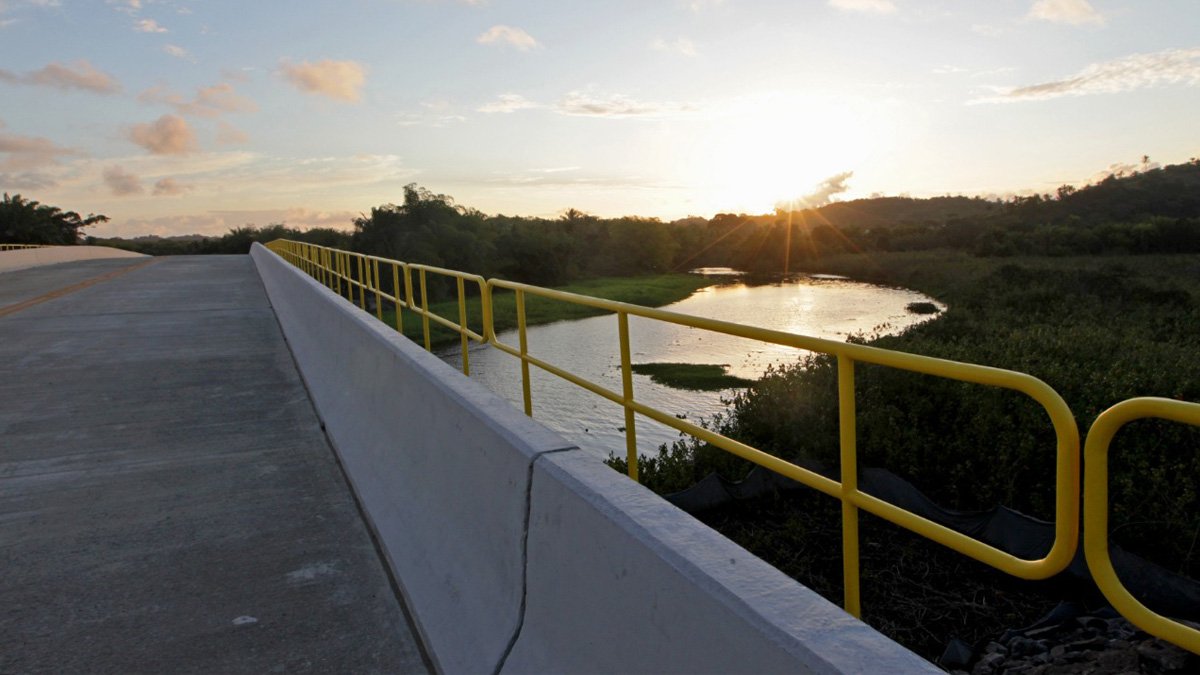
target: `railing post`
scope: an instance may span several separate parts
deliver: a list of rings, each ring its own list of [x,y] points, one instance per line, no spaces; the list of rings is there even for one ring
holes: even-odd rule
[[[373,270],[372,276],[373,278],[373,283],[376,302],[376,315],[378,320],[382,321],[382,299],[379,269],[379,261],[376,257],[369,260]]]
[[[858,510],[851,500],[857,489],[856,422],[854,360],[840,353],[837,357],[838,369],[839,416],[841,484],[844,605],[846,611],[857,618],[861,618],[859,542]]]
[[[465,292],[465,283],[463,277],[457,276],[457,283],[461,348],[462,370],[465,376],[469,376],[469,341],[467,331],[467,318]]]
[[[358,281],[359,301],[360,309],[365,310],[366,277],[364,270],[364,257],[360,254],[356,256],[358,275]]]
[[[617,312],[620,347],[621,370],[623,393],[628,476],[638,482],[638,462],[635,423],[635,416],[632,408],[633,398],[633,390],[630,345],[628,323],[628,316],[626,312]]]
[[[515,294],[515,303],[518,325],[520,361],[521,361],[522,387],[525,413],[528,417],[533,417],[531,396],[530,373],[528,361],[528,352],[526,322],[524,290],[516,289]]]
[[[400,267],[398,262],[392,262],[393,282],[393,293],[395,309],[395,327],[398,333],[403,334],[403,326],[401,312],[401,306],[402,304],[400,292]]]
[[[432,352],[429,314],[427,294],[427,284],[426,269],[420,268],[419,273],[421,304],[423,322],[424,344],[426,350]]]
[[[402,264],[402,268],[404,272],[404,277],[405,297],[406,307],[411,310],[415,305],[413,293],[411,274],[410,267],[406,264]]]

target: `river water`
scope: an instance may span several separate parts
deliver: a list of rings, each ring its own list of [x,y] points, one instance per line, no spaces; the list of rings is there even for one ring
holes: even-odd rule
[[[905,307],[912,302],[932,302],[943,310],[944,306],[915,291],[874,285],[826,275],[799,275],[764,283],[748,283],[731,270],[709,269],[721,283],[698,291],[688,298],[663,308],[676,312],[840,341],[857,334],[894,333],[932,317],[909,312]],[[629,317],[632,363],[672,362],[729,365],[728,373],[753,380],[760,377],[769,366],[794,363],[808,352],[636,317]],[[533,417],[601,457],[625,455],[624,414],[622,407],[531,365]],[[530,354],[618,393],[622,391],[617,321],[614,314],[532,327],[527,331]],[[634,374],[634,399],[695,423],[727,409],[725,402],[738,390],[703,392],[679,390],[652,382],[648,376]],[[519,360],[492,347],[475,345],[470,350],[471,376],[521,409],[522,401]],[[639,415],[635,421],[639,452],[648,453],[679,438],[679,432]],[[460,352],[456,348],[439,354],[447,363],[460,368]],[[516,348],[519,340],[515,330],[499,334],[499,340]]]

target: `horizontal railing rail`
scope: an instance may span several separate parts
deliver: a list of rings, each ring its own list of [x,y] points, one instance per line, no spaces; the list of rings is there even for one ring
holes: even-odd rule
[[[382,319],[380,300],[395,303],[397,330],[401,330],[400,308],[416,312],[422,317],[425,348],[430,349],[430,321],[460,333],[464,374],[468,374],[468,341],[485,343],[520,360],[524,411],[532,417],[531,366],[572,383],[624,408],[628,475],[638,480],[636,418],[639,414],[838,499],[842,506],[842,525],[844,609],[860,617],[858,512],[866,511],[1010,575],[1029,580],[1047,579],[1066,569],[1077,552],[1081,512],[1080,437],[1075,418],[1063,398],[1045,382],[1025,373],[743,325],[497,279],[295,242],[280,240],[267,246],[303,270],[366,309],[364,295],[374,294],[376,316]],[[860,362],[973,384],[1010,390],[1027,396],[1043,408],[1055,435],[1055,538],[1048,552],[1041,559],[1024,559],[915,514],[858,489],[855,369]],[[830,478],[636,400],[633,388],[629,317],[637,317],[829,355],[836,360],[839,408],[840,480]],[[529,296],[584,306],[616,315],[622,386],[619,393],[531,354],[528,342],[526,306]],[[458,322],[437,315],[427,308],[426,277],[430,272],[457,280]],[[501,342],[496,331],[494,297],[497,291],[514,293],[518,345]],[[1146,630],[1200,654],[1199,645],[1183,625],[1160,617],[1161,621],[1179,627],[1166,632],[1156,620],[1143,623],[1145,617],[1136,614],[1127,618]],[[467,328],[465,283],[478,284],[482,332]],[[1097,526],[1094,510],[1107,506],[1106,494],[1100,507],[1084,498],[1084,521],[1089,529]],[[380,289],[379,266],[392,266],[394,287],[391,295]],[[418,272],[421,304],[413,303],[412,271]],[[1103,589],[1107,596],[1120,583],[1109,581]],[[1107,540],[1105,535],[1102,554],[1097,565],[1107,560]],[[405,295],[399,293],[399,275],[403,275]]]
[[[461,368],[469,376],[469,345],[472,341],[482,344],[488,342],[487,333],[473,330],[468,325],[468,296],[466,291],[468,282],[478,289],[482,331],[491,326],[491,305],[483,301],[487,281],[481,276],[428,265],[416,264],[295,241],[277,240],[267,245],[271,250],[336,292],[368,312],[368,299],[373,300],[371,309],[380,321],[384,318],[384,302],[391,303],[394,311],[393,325],[398,332],[404,333],[403,312],[410,312],[420,317],[423,342],[427,350],[432,350],[432,325],[438,325],[460,334]],[[430,276],[453,279],[457,288],[458,322],[453,321],[430,310],[428,296]],[[414,291],[413,273],[418,277]],[[419,303],[414,300],[414,292],[420,299]]]

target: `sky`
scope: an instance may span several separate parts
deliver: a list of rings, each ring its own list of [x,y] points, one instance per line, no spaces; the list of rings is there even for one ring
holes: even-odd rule
[[[245,224],[345,228],[374,206],[403,201],[403,187],[412,182],[487,214],[555,217],[570,207],[604,217],[633,215],[671,219],[727,212],[766,213],[785,200],[806,199],[812,204],[879,195],[1002,197],[1086,184],[1109,173],[1188,161],[1200,151],[1200,1],[1180,0],[356,0],[290,2],[202,0],[0,0],[0,190],[82,213],[104,213],[112,221],[88,230],[96,236],[219,234]]]

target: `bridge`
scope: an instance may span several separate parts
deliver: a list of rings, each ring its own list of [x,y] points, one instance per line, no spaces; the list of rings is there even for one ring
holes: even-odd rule
[[[0,275],[0,369],[5,404],[0,415],[0,522],[5,558],[0,631],[0,672],[260,672],[274,670],[379,672],[688,671],[932,671],[933,667],[573,447],[425,352],[321,288],[273,255],[97,259],[34,267]],[[345,356],[325,364],[313,350]]]
[[[6,404],[0,412],[0,518],[6,559],[0,631],[0,672],[348,670],[374,672],[783,672],[939,672],[929,664],[579,450],[314,280],[340,268],[300,269],[257,245],[251,256],[147,258],[88,253],[91,259],[55,264],[46,259],[0,276],[0,362]],[[1195,646],[1193,630],[1174,623],[1176,641]],[[1127,418],[1164,411],[1154,405],[1125,412]],[[869,509],[871,504],[836,485],[843,498]]]

